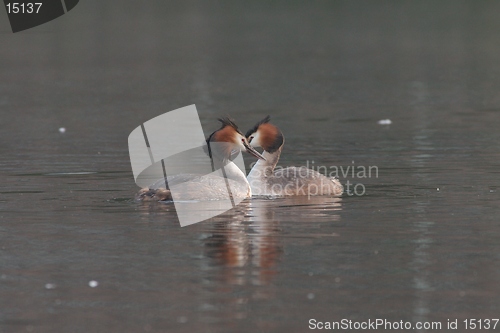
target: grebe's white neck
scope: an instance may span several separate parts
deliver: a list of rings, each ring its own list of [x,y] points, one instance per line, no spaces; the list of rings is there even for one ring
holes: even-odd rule
[[[224,166],[224,170],[227,178],[230,179],[237,181],[237,182],[246,183],[248,184],[247,178],[245,177],[245,173],[233,162],[229,162]]]
[[[265,151],[262,155],[267,160],[258,160],[255,164],[250,172],[247,177],[249,183],[251,188],[255,195],[265,195],[268,191],[264,190],[265,193],[257,193],[263,191],[266,187],[266,179],[272,176],[275,168],[280,158],[281,152],[284,146],[280,146],[275,152],[271,153]]]
[[[259,178],[264,177],[268,177],[272,175],[275,167],[278,162],[280,158],[281,152],[281,147],[272,154],[264,150],[263,156],[264,156],[266,160],[259,160],[257,161],[248,175],[248,179],[249,177],[255,178],[258,174]]]
[[[259,160],[254,166],[251,170],[247,177],[247,179],[253,195],[269,195],[273,193],[268,187],[268,180],[273,176],[273,172],[278,162],[281,153],[282,147],[281,147],[272,153],[264,151],[262,155],[264,156],[266,160]]]

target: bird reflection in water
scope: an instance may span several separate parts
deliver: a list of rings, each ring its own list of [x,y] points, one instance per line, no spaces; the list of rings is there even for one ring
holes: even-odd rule
[[[304,228],[304,223],[328,223],[340,221],[341,198],[297,196],[270,200],[260,199],[245,200],[236,208],[205,223],[210,227],[209,235],[204,239],[205,257],[203,268],[205,272],[203,279],[205,284],[204,309],[217,309],[219,304],[232,304],[229,311],[219,312],[207,311],[203,316],[205,320],[215,322],[246,318],[250,304],[271,300],[278,297],[281,266],[288,265],[283,262],[287,257],[283,256],[285,247],[295,240],[286,237],[292,235],[287,230],[300,222]],[[302,235],[313,243],[320,237],[332,237],[332,233],[323,235],[317,233],[318,228],[311,228],[311,233]]]
[[[213,323],[243,319],[247,317],[248,307],[252,303],[271,300],[278,297],[281,267],[294,264],[284,262],[288,257],[283,255],[287,246],[290,247],[292,243],[303,246],[309,243],[313,246],[320,238],[336,236],[332,234],[332,222],[340,223],[340,212],[342,208],[342,198],[323,196],[308,197],[303,196],[269,199],[247,199],[230,211],[198,224],[180,229],[181,231],[201,233],[199,238],[203,253],[200,258],[198,276],[203,291],[197,294],[201,321]],[[149,222],[167,217],[169,224],[176,223],[174,204],[155,203],[142,206],[145,219]],[[311,231],[297,234],[295,228]],[[329,227],[317,229],[318,223]],[[221,305],[233,304],[230,308]],[[296,242],[296,237],[300,237],[300,242]],[[324,233],[317,233],[320,229]]]
[[[274,218],[274,213],[272,209],[268,209],[261,203],[256,205],[254,201],[247,200],[236,209],[231,211],[232,215],[228,219],[227,215],[221,219],[217,219],[212,226],[212,235],[205,239],[207,257],[212,258],[215,266],[224,267],[221,278],[227,283],[242,285],[251,284],[255,285],[268,284],[276,273],[276,266],[282,252],[282,244],[277,236],[280,232],[279,221]]]
[[[259,199],[246,200],[237,207],[227,213],[212,219],[211,235],[205,238],[206,257],[213,259],[208,266],[221,268],[219,278],[228,284],[249,285],[268,285],[278,272],[278,265],[281,259],[283,251],[283,228],[281,224],[295,221],[300,223],[309,222],[331,222],[340,220],[341,198],[324,197],[304,197],[290,197],[271,200]],[[312,232],[311,237],[322,236]]]

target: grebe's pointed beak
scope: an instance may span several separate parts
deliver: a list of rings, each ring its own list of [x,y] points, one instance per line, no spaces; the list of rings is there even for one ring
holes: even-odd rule
[[[243,140],[243,144],[246,149],[247,152],[252,155],[256,157],[265,161],[266,159],[257,151],[252,147],[245,142]]]

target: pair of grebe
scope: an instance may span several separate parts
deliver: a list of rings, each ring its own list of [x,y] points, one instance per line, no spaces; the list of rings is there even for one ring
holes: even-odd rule
[[[279,128],[270,123],[270,115],[260,121],[244,135],[240,131],[235,123],[228,118],[220,118],[221,128],[210,135],[207,140],[208,153],[216,165],[222,165],[225,172],[225,178],[213,174],[205,175],[183,174],[167,177],[167,182],[170,188],[178,184],[183,184],[176,189],[176,199],[185,200],[218,200],[227,199],[227,187],[231,186],[232,197],[245,198],[253,196],[269,196],[273,197],[307,195],[332,195],[337,196],[343,194],[343,188],[338,179],[326,177],[318,172],[304,167],[298,167],[276,168],[284,143],[284,137]],[[137,200],[150,201],[159,201],[172,200],[170,190],[165,188],[165,181],[161,180],[147,188],[141,189],[136,196]],[[232,162],[231,157],[244,150],[258,159],[247,177],[241,169]],[[262,155],[253,148],[260,147],[264,150]]]

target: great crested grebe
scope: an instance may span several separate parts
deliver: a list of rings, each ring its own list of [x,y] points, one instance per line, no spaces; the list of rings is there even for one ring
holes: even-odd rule
[[[216,170],[222,167],[225,178],[212,173],[207,175],[193,174],[180,174],[167,177],[168,188],[165,187],[165,180],[161,179],[148,187],[140,190],[136,195],[136,200],[145,201],[163,201],[172,200],[171,188],[176,186],[175,196],[176,200],[200,201],[215,200],[228,200],[228,188],[230,188],[231,195],[235,198],[246,198],[252,196],[251,188],[244,173],[231,159],[241,151],[245,151],[261,160],[265,159],[260,153],[250,146],[246,138],[239,130],[236,124],[230,119],[226,117],[217,119],[223,124],[221,128],[210,135],[206,140],[208,150],[207,152],[212,161],[212,169]]]
[[[262,147],[264,159],[257,161],[247,177],[251,187],[253,195],[272,196],[323,195],[341,195],[343,192],[343,187],[337,178],[329,178],[316,171],[303,167],[291,167],[275,169],[279,159],[284,143],[284,137],[279,128],[269,122],[271,116],[267,116],[246,133],[246,137],[251,146],[256,147]]]

